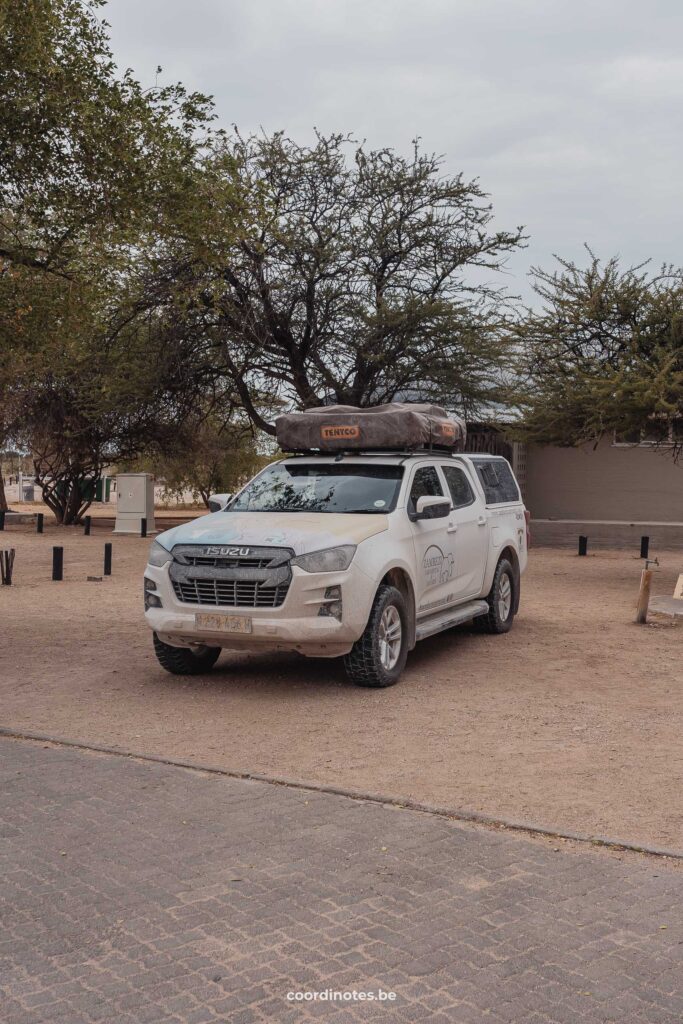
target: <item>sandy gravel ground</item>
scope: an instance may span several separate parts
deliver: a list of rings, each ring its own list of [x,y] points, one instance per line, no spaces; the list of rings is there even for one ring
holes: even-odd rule
[[[207,763],[325,782],[570,829],[683,848],[683,628],[663,619],[641,628],[631,623],[641,565],[631,552],[604,552],[581,559],[566,550],[537,549],[524,582],[522,608],[512,634],[486,638],[461,629],[426,640],[413,653],[399,685],[381,692],[358,689],[346,682],[341,663],[290,656],[241,655],[225,651],[212,675],[190,680],[170,677],[157,666],[142,615],[141,578],[148,541],[111,536],[101,523],[88,539],[73,530],[48,527],[42,538],[19,526],[0,534],[0,547],[16,547],[15,586],[0,589],[0,719],[4,725]],[[670,595],[683,562],[683,552],[658,552],[662,564],[654,591]],[[100,574],[104,539],[114,542],[114,576],[102,582],[85,582],[87,574]],[[50,582],[51,544],[64,544],[66,581]]]

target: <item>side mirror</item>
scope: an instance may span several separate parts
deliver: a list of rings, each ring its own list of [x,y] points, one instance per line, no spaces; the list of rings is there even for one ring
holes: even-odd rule
[[[415,520],[437,519],[447,517],[451,511],[451,501],[449,498],[440,496],[423,496],[417,499],[414,517],[411,517]]]
[[[224,510],[228,503],[232,497],[232,493],[224,493],[222,494],[219,493],[210,495],[208,502],[209,512],[216,512]]]

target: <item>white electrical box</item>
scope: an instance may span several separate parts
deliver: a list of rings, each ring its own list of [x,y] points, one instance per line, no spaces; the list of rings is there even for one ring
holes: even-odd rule
[[[114,533],[119,534],[141,534],[142,521],[146,519],[146,531],[148,535],[155,533],[154,504],[154,478],[151,474],[141,473],[131,473],[117,475],[117,512]]]

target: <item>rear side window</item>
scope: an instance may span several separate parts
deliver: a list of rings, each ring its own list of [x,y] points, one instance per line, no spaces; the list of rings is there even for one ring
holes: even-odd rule
[[[475,464],[476,470],[483,487],[487,504],[515,502],[520,500],[519,490],[509,465],[501,460],[487,462],[478,460]]]
[[[472,503],[475,497],[469,482],[463,470],[454,466],[441,466],[446,480],[454,509],[464,507]]]

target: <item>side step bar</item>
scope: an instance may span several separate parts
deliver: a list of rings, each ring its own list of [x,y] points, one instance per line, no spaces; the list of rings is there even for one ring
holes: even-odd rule
[[[488,613],[489,607],[485,600],[474,600],[441,613],[437,616],[418,622],[416,628],[416,640],[421,640],[427,637],[445,630],[481,615]]]

